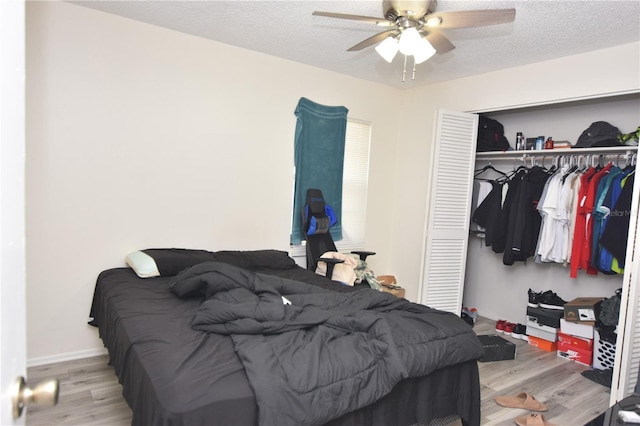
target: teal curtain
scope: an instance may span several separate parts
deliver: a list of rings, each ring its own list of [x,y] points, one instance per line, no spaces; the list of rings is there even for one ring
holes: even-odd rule
[[[325,106],[302,97],[295,110],[295,115],[297,119],[294,144],[295,179],[291,244],[300,244],[304,237],[302,229],[302,209],[305,205],[307,188],[319,188],[323,193],[326,203],[331,206],[336,214],[338,221],[331,229],[331,236],[336,241],[342,239],[341,217],[342,213],[342,188],[345,142],[348,108],[341,106]]]

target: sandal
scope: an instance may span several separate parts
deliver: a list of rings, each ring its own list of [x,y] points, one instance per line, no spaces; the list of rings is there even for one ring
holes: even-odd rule
[[[515,423],[520,426],[556,426],[556,425],[546,421],[546,420],[542,414],[531,413],[531,414],[520,416],[515,419]]]
[[[535,399],[532,395],[527,392],[521,392],[514,396],[499,396],[495,398],[496,403],[501,406],[505,407],[514,408],[520,408],[529,410],[534,411],[546,411],[548,410],[547,406],[543,403]]]

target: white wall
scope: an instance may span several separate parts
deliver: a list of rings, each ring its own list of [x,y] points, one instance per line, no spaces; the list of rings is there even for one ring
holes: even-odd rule
[[[438,108],[474,112],[508,109],[520,106],[553,103],[595,96],[640,91],[640,43],[632,43],[616,47],[499,71],[422,87],[403,93],[403,113],[401,117],[397,173],[398,188],[393,202],[402,208],[395,211],[396,230],[393,235],[392,251],[393,255],[392,264],[396,270],[401,271],[408,297],[415,300],[418,294],[422,247],[430,169],[430,142],[433,137],[435,116]],[[501,284],[483,288],[486,294],[496,295],[494,300],[505,300],[504,306],[516,300],[501,291],[510,278],[502,277]],[[615,66],[620,58],[625,58],[625,66]],[[519,289],[515,294],[520,295],[523,290]],[[490,315],[499,315],[494,311]]]
[[[28,356],[31,365],[68,357],[89,355],[103,349],[95,328],[86,325],[97,273],[107,268],[124,266],[124,257],[133,250],[154,247],[187,247],[213,250],[275,248],[287,251],[290,232],[295,106],[302,95],[325,105],[345,105],[350,116],[372,122],[371,175],[368,202],[367,245],[380,253],[369,263],[382,273],[389,268],[391,229],[387,224],[392,207],[386,203],[394,186],[399,91],[383,86],[61,2],[27,2],[27,260]]]

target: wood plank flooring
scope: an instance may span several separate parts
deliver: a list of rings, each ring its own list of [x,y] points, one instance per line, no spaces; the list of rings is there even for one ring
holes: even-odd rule
[[[515,425],[514,418],[528,412],[524,410],[500,407],[493,401],[497,395],[513,395],[525,389],[550,407],[544,415],[547,420],[560,426],[581,426],[608,408],[610,389],[585,378],[580,374],[586,367],[557,357],[555,352],[549,353],[528,345],[526,341],[503,336],[517,345],[516,360],[479,363],[482,405],[482,425],[490,426]],[[125,426],[131,424],[132,413],[122,397],[122,389],[105,355],[85,359],[29,368],[28,379],[30,385],[49,378],[58,378],[61,383],[59,404],[55,407],[39,408],[32,407],[27,410],[26,424],[30,426],[43,425],[94,425]],[[493,321],[480,318],[474,328],[477,334],[495,334]]]
[[[482,403],[481,407],[482,425],[509,426],[515,425],[514,418],[529,412],[525,410],[501,407],[494,402],[497,395],[514,395],[521,391],[527,391],[548,406],[549,411],[543,414],[547,421],[560,426],[580,426],[595,418],[609,407],[610,389],[583,377],[580,373],[589,367],[557,357],[556,352],[547,352],[530,345],[525,341],[501,334],[497,334],[516,344],[516,360],[510,360],[479,363]],[[476,334],[496,334],[494,322],[480,317],[474,328]]]

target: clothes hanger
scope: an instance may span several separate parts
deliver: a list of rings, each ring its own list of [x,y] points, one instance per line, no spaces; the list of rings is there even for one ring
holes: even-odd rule
[[[508,176],[503,172],[499,170],[494,167],[489,163],[489,164],[480,169],[474,171],[474,177],[476,177],[488,170],[491,170],[505,177]]]

